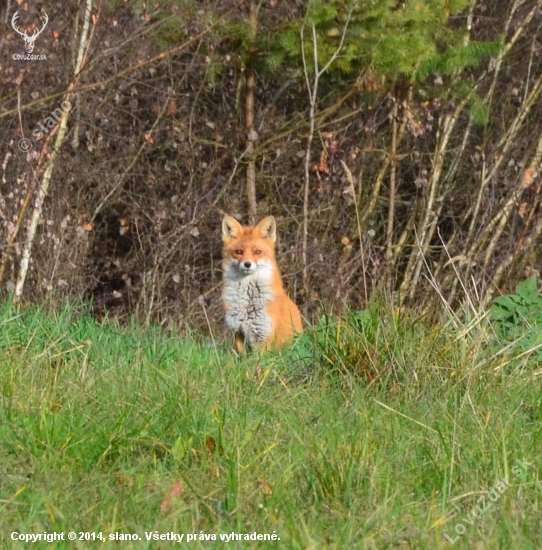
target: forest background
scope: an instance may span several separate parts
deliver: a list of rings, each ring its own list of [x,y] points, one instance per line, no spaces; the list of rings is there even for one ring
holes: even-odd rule
[[[542,1],[532,0],[356,0],[219,0],[33,2],[8,1],[1,12],[0,191],[1,288],[14,302],[37,303],[84,299],[101,319],[134,315],[140,322],[157,323],[181,333],[189,327],[224,326],[220,321],[220,222],[225,211],[247,223],[273,213],[279,226],[279,260],[287,289],[310,321],[326,310],[362,309],[375,291],[386,291],[394,302],[436,317],[443,303],[454,309],[468,298],[483,306],[540,270],[542,126]],[[26,52],[23,36],[38,32],[30,59],[20,59]]]

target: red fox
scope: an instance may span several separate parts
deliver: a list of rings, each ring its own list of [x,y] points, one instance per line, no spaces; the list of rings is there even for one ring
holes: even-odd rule
[[[245,345],[252,349],[261,347],[267,350],[280,347],[296,334],[303,331],[300,311],[293,301],[286,295],[275,255],[276,223],[274,216],[265,217],[257,226],[243,226],[231,216],[225,214],[222,224],[222,237],[224,242],[222,267],[224,280],[222,297],[226,314],[226,323],[235,334],[235,346],[238,352],[242,351]]]

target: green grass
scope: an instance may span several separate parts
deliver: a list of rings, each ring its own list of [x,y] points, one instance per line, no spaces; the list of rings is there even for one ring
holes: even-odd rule
[[[237,358],[224,346],[217,349],[194,339],[180,338],[157,329],[103,325],[69,308],[58,313],[16,310],[6,306],[0,311],[0,548],[90,548],[155,549],[178,548],[395,549],[475,548],[538,549],[542,540],[541,499],[542,390],[540,376],[520,364],[510,371],[494,344],[486,320],[473,322],[469,328],[454,318],[436,327],[374,303],[366,313],[349,314],[341,322],[326,316],[317,328],[304,334],[288,352]],[[10,540],[12,533],[102,533],[106,541],[43,542],[25,543]],[[479,519],[461,520],[505,477],[510,485]],[[233,533],[276,533],[280,541],[220,541],[219,535]],[[147,541],[145,532],[198,534],[192,542]],[[141,542],[107,540],[114,533],[138,533]],[[464,534],[452,545],[444,535],[454,540],[458,523],[464,524]],[[512,472],[518,459],[531,463],[517,475]],[[219,540],[199,541],[199,533],[214,534]],[[174,497],[168,494],[179,479],[183,488]]]

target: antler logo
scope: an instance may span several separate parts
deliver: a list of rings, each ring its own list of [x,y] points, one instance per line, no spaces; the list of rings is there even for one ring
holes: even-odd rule
[[[35,30],[32,36],[28,36],[26,32],[22,32],[19,30],[17,25],[18,11],[16,11],[12,19],[12,26],[17,33],[21,35],[25,43],[26,50],[28,54],[31,54],[33,51],[37,37],[42,33],[48,22],[48,18],[47,14],[44,14],[43,21],[43,25],[40,31]]]

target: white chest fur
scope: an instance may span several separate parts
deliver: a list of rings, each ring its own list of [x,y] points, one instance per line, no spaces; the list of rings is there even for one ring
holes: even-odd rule
[[[243,333],[245,339],[250,346],[267,340],[273,328],[271,319],[267,312],[267,304],[274,299],[274,294],[271,288],[272,266],[266,265],[259,266],[255,273],[242,274],[235,265],[231,264],[225,269],[224,278],[225,284],[223,294],[223,300],[226,306],[226,323],[232,331]]]

